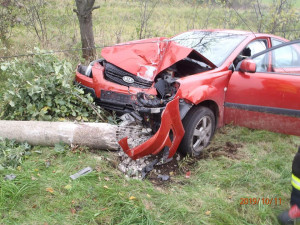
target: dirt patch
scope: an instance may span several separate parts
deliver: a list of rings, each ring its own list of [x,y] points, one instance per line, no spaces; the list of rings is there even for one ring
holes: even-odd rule
[[[239,154],[238,149],[239,148],[243,147],[243,145],[239,143],[235,144],[231,142],[225,142],[227,143],[223,146],[214,146],[210,147],[205,151],[202,154],[202,158],[214,158],[218,157],[223,156],[233,159],[241,159],[243,155]]]
[[[168,163],[162,165],[158,165],[154,166],[154,170],[150,172],[146,179],[150,180],[154,185],[165,185],[172,182],[172,177],[177,176],[185,176],[189,171],[193,171],[195,166],[196,166],[198,161],[209,158],[215,158],[223,156],[232,159],[237,160],[242,158],[242,154],[239,153],[238,149],[244,146],[239,143],[226,142],[225,145],[219,146],[214,146],[206,148],[200,155],[193,157],[183,157],[178,153],[174,154],[173,160]],[[160,174],[165,175],[169,175],[170,179],[166,181],[161,180],[158,176]],[[189,182],[187,178],[187,182],[182,183],[183,185]]]
[[[179,159],[181,159],[181,157],[179,153],[177,153],[173,156],[173,160],[165,164],[159,165],[155,165],[153,170],[149,173],[146,179],[150,180],[153,184],[158,185],[165,185],[171,182],[173,177],[179,174],[180,172],[179,163]],[[167,180],[163,180],[160,175],[165,176],[169,176],[169,179]]]

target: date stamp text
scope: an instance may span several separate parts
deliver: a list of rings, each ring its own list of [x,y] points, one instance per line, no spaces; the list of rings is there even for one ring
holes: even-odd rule
[[[260,205],[258,204],[267,205],[281,205],[281,203],[282,199],[280,198],[240,198],[240,205]]]

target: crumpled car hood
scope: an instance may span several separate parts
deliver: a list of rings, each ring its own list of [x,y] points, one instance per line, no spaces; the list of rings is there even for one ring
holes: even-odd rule
[[[216,69],[216,66],[201,54],[191,48],[184,47],[169,39],[161,37],[162,38],[157,38],[147,39],[120,44],[111,47],[107,47],[102,50],[101,55],[109,62],[119,67],[120,68],[149,81],[153,81],[156,75],[165,69],[171,66],[177,62],[185,58],[193,52],[195,56],[199,59],[203,61],[211,67]]]

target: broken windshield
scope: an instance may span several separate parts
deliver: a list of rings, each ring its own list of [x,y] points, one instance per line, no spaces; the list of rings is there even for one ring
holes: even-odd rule
[[[232,52],[247,36],[240,34],[235,34],[222,32],[200,31],[191,31],[179,35],[171,39],[172,40],[183,46],[195,49],[197,51],[217,66],[219,67]]]

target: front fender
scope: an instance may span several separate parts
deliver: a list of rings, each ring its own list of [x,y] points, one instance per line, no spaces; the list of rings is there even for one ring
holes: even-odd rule
[[[191,102],[196,105],[203,101],[208,100],[212,100],[217,101],[220,99],[216,98],[219,94],[217,93],[219,92],[217,88],[213,86],[209,85],[202,85],[198,87],[191,90],[188,89],[183,87],[181,90],[181,86],[177,94],[178,97],[185,99]]]

